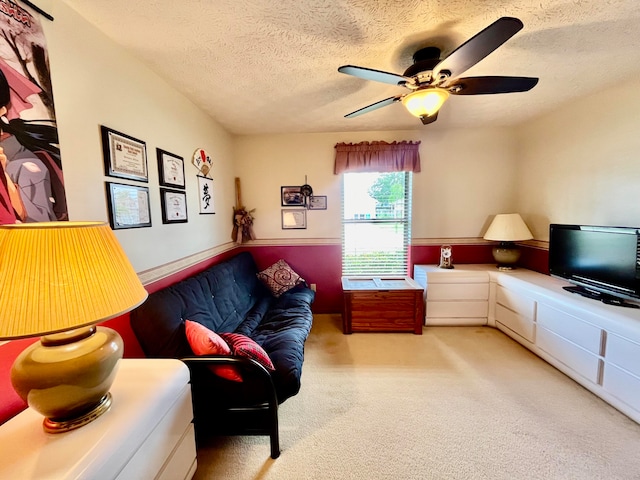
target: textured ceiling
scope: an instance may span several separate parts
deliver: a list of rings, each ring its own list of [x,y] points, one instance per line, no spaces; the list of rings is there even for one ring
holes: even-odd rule
[[[561,103],[606,88],[640,75],[640,0],[238,0],[65,0],[69,5],[191,99],[231,133],[240,134],[416,129],[496,125],[511,125],[539,115]],[[537,86],[530,92],[479,96],[452,96],[443,107],[436,123],[424,126],[398,103],[349,120],[342,116],[381,99],[408,92],[402,87],[363,80],[336,72],[339,65],[350,64],[401,74],[412,62],[413,53],[423,46],[438,46],[445,55],[503,15],[517,17],[525,24],[523,30],[463,75],[488,75],[530,76],[541,78]]]

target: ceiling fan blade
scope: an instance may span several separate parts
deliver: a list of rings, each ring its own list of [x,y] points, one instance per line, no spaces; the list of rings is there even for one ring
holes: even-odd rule
[[[448,71],[450,77],[456,77],[480,61],[504,43],[523,28],[523,24],[519,19],[510,17],[502,17],[468,40],[457,48],[437,65],[433,68],[433,78],[437,80],[443,71]]]
[[[361,67],[350,65],[346,65],[338,68],[339,72],[367,80],[375,81],[385,83],[396,85],[403,85],[406,83],[411,82],[411,78],[397,74]]]
[[[438,112],[437,112],[432,115],[428,116],[424,116],[420,117],[421,121],[422,121],[423,125],[427,125],[436,121],[438,116]]]
[[[364,114],[385,106],[389,105],[398,101],[402,98],[402,95],[398,95],[400,96],[390,97],[380,101],[345,115],[345,118],[350,118]]]
[[[530,90],[538,83],[538,78],[526,77],[487,76],[486,76],[474,77],[460,78],[455,80],[446,86],[451,94],[462,95],[495,94],[517,92],[522,92]]]

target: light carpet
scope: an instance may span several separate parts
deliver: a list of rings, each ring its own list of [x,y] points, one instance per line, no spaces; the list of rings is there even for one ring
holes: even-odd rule
[[[640,426],[497,330],[489,327],[425,327],[423,335],[386,333],[342,335],[340,315],[317,315],[306,346],[301,392],[279,407],[282,456],[274,461],[269,456],[269,437],[229,437],[208,439],[199,443],[197,479],[369,479],[640,479]]]

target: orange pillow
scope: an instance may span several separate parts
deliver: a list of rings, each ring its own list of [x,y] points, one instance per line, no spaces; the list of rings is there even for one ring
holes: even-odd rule
[[[186,337],[193,352],[197,355],[231,355],[232,353],[229,346],[219,335],[197,322],[185,320],[185,327]],[[209,367],[213,373],[228,380],[239,382],[243,381],[242,377],[235,367],[227,365],[213,365]]]

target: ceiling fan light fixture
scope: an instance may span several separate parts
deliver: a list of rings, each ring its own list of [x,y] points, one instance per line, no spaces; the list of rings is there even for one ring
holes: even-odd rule
[[[403,104],[411,114],[419,118],[425,116],[430,116],[437,113],[449,96],[449,94],[447,90],[439,88],[428,88],[417,90],[408,94],[401,99]]]

